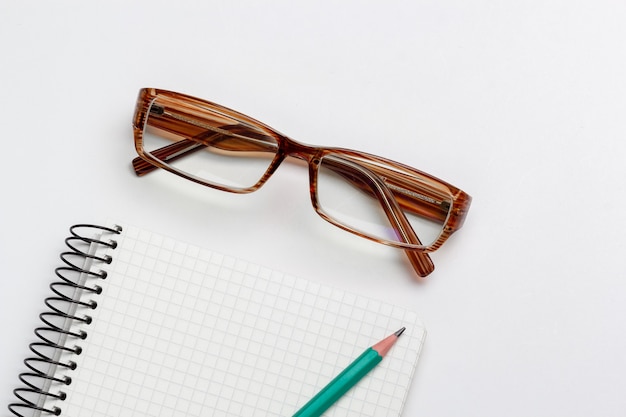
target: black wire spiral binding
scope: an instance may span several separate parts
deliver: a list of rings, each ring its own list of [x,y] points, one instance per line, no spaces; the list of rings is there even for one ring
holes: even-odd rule
[[[96,300],[82,300],[84,294],[101,294],[102,287],[80,279],[85,276],[95,279],[104,279],[108,276],[105,270],[92,270],[93,263],[111,264],[111,256],[99,256],[88,252],[91,244],[116,249],[117,243],[113,240],[107,241],[78,234],[77,229],[88,229],[116,234],[121,234],[122,228],[116,225],[112,228],[89,224],[77,224],[70,228],[71,236],[65,239],[65,244],[71,250],[61,253],[60,257],[65,265],[55,269],[56,275],[60,280],[49,285],[54,295],[45,299],[45,303],[49,310],[38,315],[45,326],[35,328],[34,333],[40,340],[29,345],[30,350],[36,355],[25,359],[24,363],[30,371],[19,374],[19,379],[26,386],[13,390],[14,394],[21,402],[9,404],[9,411],[20,417],[26,417],[21,411],[29,410],[33,413],[45,413],[58,416],[62,413],[59,407],[46,407],[46,399],[51,398],[63,400],[67,397],[63,391],[51,392],[52,384],[70,385],[72,381],[69,375],[61,375],[63,371],[76,369],[76,363],[70,360],[63,361],[55,357],[62,353],[80,355],[83,349],[78,345],[70,346],[69,339],[83,340],[88,336],[84,330],[71,330],[71,326],[58,324],[69,321],[89,325],[92,320],[91,316],[72,313],[72,307],[83,307],[94,310],[97,306]]]

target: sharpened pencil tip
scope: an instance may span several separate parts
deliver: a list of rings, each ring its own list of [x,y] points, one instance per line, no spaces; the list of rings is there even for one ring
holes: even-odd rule
[[[391,348],[396,342],[401,334],[405,331],[405,327],[403,327],[396,332],[391,334],[382,340],[370,347],[374,350],[379,353],[380,357],[384,357]]]

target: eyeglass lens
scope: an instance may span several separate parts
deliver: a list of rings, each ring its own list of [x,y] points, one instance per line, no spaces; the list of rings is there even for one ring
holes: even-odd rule
[[[251,126],[244,125],[239,121],[211,109],[195,109],[173,99],[159,97],[153,101],[149,111],[143,136],[143,146],[145,151],[176,170],[205,182],[234,189],[243,189],[251,187],[259,181],[267,170],[275,156],[278,146],[276,140]]]
[[[382,181],[379,176],[374,179],[370,179],[371,172],[365,169],[354,168],[353,162],[341,157],[330,155],[322,158],[319,167],[317,181],[317,198],[319,206],[325,214],[339,223],[363,234],[382,240],[390,242],[403,242],[402,237],[398,235],[396,229],[391,227],[390,212],[383,209],[380,193],[377,189],[377,180]],[[403,214],[407,219],[424,246],[434,243],[442,232],[443,219],[433,219],[420,215],[406,207],[400,207]],[[402,190],[396,189],[394,193],[398,193]],[[388,188],[391,184],[385,184]]]

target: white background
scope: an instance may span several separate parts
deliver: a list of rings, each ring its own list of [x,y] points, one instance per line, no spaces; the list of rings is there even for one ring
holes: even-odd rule
[[[111,217],[299,276],[401,304],[419,312],[429,332],[405,409],[405,416],[615,416],[625,414],[626,358],[625,183],[626,175],[626,4],[622,1],[396,1],[388,2],[260,1],[4,1],[0,3],[0,126],[2,131],[0,238],[0,314],[2,318],[0,403],[9,403],[38,320],[69,225],[79,222],[98,222]],[[129,168],[134,152],[130,122],[138,89],[145,86],[165,88],[205,98],[242,111],[303,142],[364,150],[415,166],[465,190],[475,198],[464,228],[433,255],[437,270],[423,282],[416,282],[401,252],[354,237],[322,221],[309,206],[307,173],[298,166],[283,166],[259,193],[241,196],[216,192],[160,171],[139,179]]]

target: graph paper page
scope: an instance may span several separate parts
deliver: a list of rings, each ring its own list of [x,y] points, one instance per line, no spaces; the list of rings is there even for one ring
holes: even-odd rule
[[[291,416],[365,349],[405,325],[407,330],[382,362],[327,412],[324,416],[400,416],[425,335],[424,327],[416,314],[399,307],[307,281],[130,226],[125,226],[122,234],[115,237],[119,247],[108,252],[114,261],[106,267],[108,278],[102,282],[103,292],[95,298],[98,304],[91,324],[85,327],[89,337],[83,342],[83,353],[75,358],[78,367],[70,373],[72,384],[66,388],[67,399],[59,404],[63,416],[76,417],[87,415],[125,417],[157,416],[178,417],[203,416]]]

